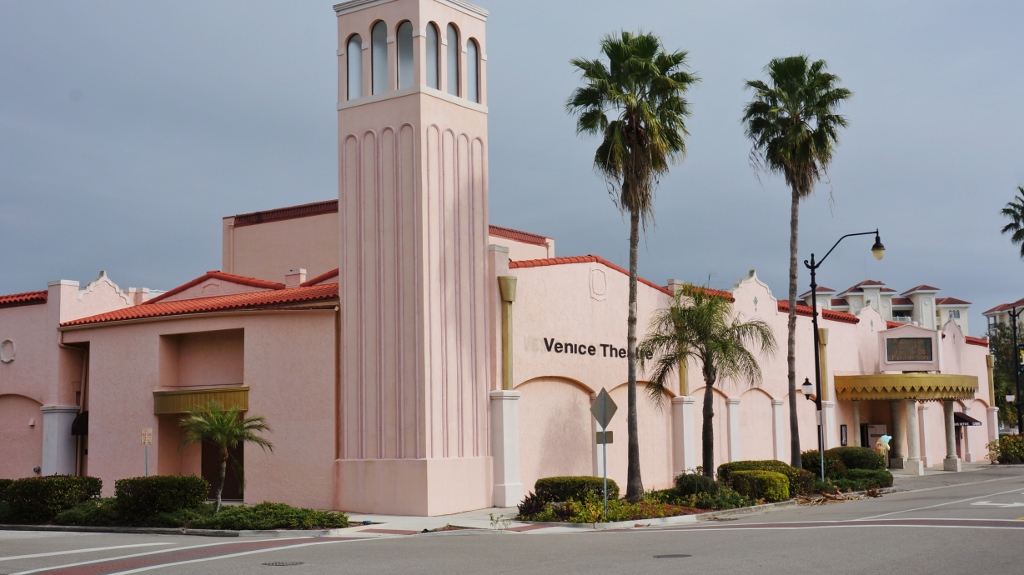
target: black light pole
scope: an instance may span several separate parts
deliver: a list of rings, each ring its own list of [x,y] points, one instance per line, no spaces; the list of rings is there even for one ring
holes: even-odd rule
[[[1021,354],[1018,345],[1018,331],[1017,318],[1024,313],[1024,309],[1018,312],[1015,305],[1009,313],[1012,323],[1012,328],[1014,351],[1017,357],[1015,366],[1016,400],[1015,404],[1017,412],[1018,434],[1024,434],[1024,416],[1021,412],[1021,393],[1020,372],[1022,367],[1021,362]]]
[[[876,260],[881,260],[884,255],[885,249],[880,240],[878,230],[873,231],[847,234],[839,238],[829,251],[817,263],[812,252],[810,261],[804,260],[805,266],[810,269],[811,279],[812,311],[812,317],[814,352],[814,367],[816,396],[815,400],[817,415],[819,457],[821,465],[820,476],[821,480],[825,481],[824,460],[825,461],[822,419],[822,398],[820,368],[820,352],[816,302],[816,270],[825,260],[842,240],[849,237],[874,234],[876,238],[871,250]]]

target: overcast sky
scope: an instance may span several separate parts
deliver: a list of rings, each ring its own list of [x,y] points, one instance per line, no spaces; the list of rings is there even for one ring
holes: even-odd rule
[[[490,13],[485,49],[488,59],[491,223],[555,237],[558,255],[598,254],[622,266],[628,265],[628,227],[590,166],[597,140],[577,138],[563,102],[579,81],[568,62],[571,57],[597,57],[600,36],[623,28],[657,33],[668,48],[688,50],[691,67],[703,80],[690,94],[688,157],[663,180],[656,198],[656,224],[640,247],[640,274],[661,284],[670,277],[727,288],[753,268],[781,300],[787,296],[789,191],[780,177],[754,174],[740,117],[749,95],[743,80],[760,78],[769,59],[802,53],[825,61],[855,95],[841,111],[849,120],[829,178],[801,207],[800,258],[824,254],[841,234],[879,228],[888,251],[882,263],[870,258],[871,237],[846,239],[818,272],[819,284],[841,290],[864,279],[878,279],[901,292],[923,282],[943,288],[940,294],[972,301],[971,333],[982,335],[984,309],[1023,296],[1024,263],[1001,229],[1000,211],[1024,181],[1024,2],[807,2],[479,0]],[[168,289],[220,266],[220,219],[224,216],[337,197],[337,27],[331,1],[104,1],[0,0],[0,294],[45,289],[47,279],[90,281],[103,268],[121,285]],[[802,269],[801,293],[810,280]]]

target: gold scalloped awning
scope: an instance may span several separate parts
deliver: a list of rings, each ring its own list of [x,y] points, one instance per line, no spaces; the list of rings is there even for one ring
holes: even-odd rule
[[[890,400],[905,399],[928,400],[953,400],[972,399],[978,389],[978,380],[977,376],[946,374],[916,373],[905,374],[880,374],[835,376],[836,393],[839,400]]]
[[[232,387],[182,390],[154,391],[154,415],[185,413],[187,410],[204,405],[211,401],[216,401],[226,408],[236,406],[240,407],[243,411],[248,410],[248,387],[244,386]]]

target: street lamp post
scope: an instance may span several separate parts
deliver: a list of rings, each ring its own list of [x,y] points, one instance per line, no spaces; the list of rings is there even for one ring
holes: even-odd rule
[[[1021,353],[1018,344],[1018,317],[1024,313],[1024,309],[1018,311],[1015,305],[1009,313],[1012,323],[1012,328],[1014,352],[1017,356],[1014,368],[1015,374],[1016,392],[1015,397],[1016,401],[1015,405],[1017,413],[1018,434],[1024,435],[1024,414],[1021,413],[1021,391],[1020,372],[1022,367],[1021,362]]]
[[[821,481],[825,480],[825,462],[822,417],[822,392],[820,368],[820,356],[819,335],[817,318],[816,297],[816,270],[834,250],[843,239],[848,237],[875,234],[875,242],[871,249],[872,253],[877,260],[881,260],[885,253],[885,249],[880,240],[878,229],[871,231],[847,234],[839,238],[829,251],[819,261],[815,262],[815,256],[812,252],[809,262],[805,259],[804,264],[810,271],[811,282],[813,341],[814,345],[814,365],[817,421],[819,456],[821,466],[820,473]]]

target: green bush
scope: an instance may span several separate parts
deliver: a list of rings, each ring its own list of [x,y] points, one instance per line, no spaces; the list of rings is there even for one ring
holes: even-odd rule
[[[868,447],[844,446],[826,450],[826,462],[829,456],[837,457],[845,466],[849,470],[859,469],[866,470],[880,470],[885,469],[885,457]]]
[[[841,479],[846,477],[847,472],[847,468],[841,459],[837,456],[826,450],[825,457],[825,479]],[[821,475],[821,460],[818,450],[809,450],[801,453],[801,460],[803,468],[817,477]]]
[[[14,480],[10,479],[0,478],[0,501],[4,501],[5,495],[6,490]]]
[[[996,440],[987,444],[990,459],[994,462],[1001,464],[1019,464],[1024,463],[1024,436],[1018,435],[1005,435]]]
[[[778,472],[786,476],[789,481],[789,490],[792,495],[813,493],[815,474],[803,469],[798,469],[778,460],[747,460],[727,463],[720,465],[717,471],[719,481],[728,486],[732,486],[731,475],[737,471],[748,471],[757,470]]]
[[[588,476],[562,476],[556,477],[541,478],[536,481],[534,490],[537,496],[544,502],[584,501],[588,493],[598,494],[603,498],[603,478]],[[608,500],[619,499],[619,489],[617,485],[612,479],[608,479]]]
[[[349,527],[349,518],[344,512],[324,511],[294,507],[281,503],[264,502],[253,506],[230,506],[213,515],[191,517],[188,526],[195,529],[259,530],[274,529],[320,529]]]
[[[59,513],[53,522],[58,525],[79,526],[116,526],[122,524],[118,511],[118,506],[114,498],[90,499],[89,500]]]
[[[191,476],[157,476],[120,479],[115,482],[115,496],[121,517],[126,523],[138,523],[160,513],[168,513],[183,509],[195,508],[205,502],[211,485],[203,477]]]
[[[533,516],[543,511],[546,507],[547,503],[533,492],[531,492],[524,497],[523,501],[518,504],[519,517],[528,517]]]
[[[754,470],[746,471],[739,470],[732,473],[733,487],[738,493],[746,497],[757,500],[764,500],[768,502],[776,502],[789,499],[789,482],[787,477],[780,472]]]
[[[645,498],[657,502],[705,510],[724,510],[754,505],[756,502],[742,496],[732,489],[719,484],[717,490],[714,494],[703,492],[691,494],[684,494],[677,488],[653,491],[646,493]]]
[[[700,493],[706,493],[712,496],[717,495],[721,486],[714,479],[702,475],[692,474],[682,474],[675,477],[674,482],[676,490],[682,495],[694,495]]]
[[[13,523],[37,524],[50,522],[54,520],[60,512],[73,507],[88,500],[99,496],[102,486],[101,480],[93,477],[58,476],[15,479],[5,490],[5,499],[10,508],[8,520]]]
[[[869,470],[865,469],[850,469],[847,479],[859,483],[859,490],[864,490],[874,488],[891,487],[893,484],[893,475],[888,470],[882,469]]]

